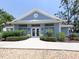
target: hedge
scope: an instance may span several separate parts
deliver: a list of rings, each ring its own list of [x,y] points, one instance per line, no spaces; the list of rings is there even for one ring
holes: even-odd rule
[[[24,40],[30,38],[27,36],[15,36],[13,37],[7,37],[5,41],[17,41]]]
[[[62,32],[58,32],[60,33],[57,33],[57,40],[60,41],[65,41],[65,39],[66,35]]]
[[[40,40],[46,41],[55,42],[57,41],[56,37],[40,37]]]
[[[78,33],[73,33],[69,35],[69,39],[72,40],[79,40],[79,38],[77,34]]]
[[[15,36],[24,36],[25,35],[24,31],[18,30],[16,31],[10,31],[2,32],[2,38],[10,37]]]

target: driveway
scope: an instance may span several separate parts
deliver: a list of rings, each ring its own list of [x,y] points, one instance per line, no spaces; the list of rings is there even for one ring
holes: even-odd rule
[[[37,49],[56,49],[69,50],[74,50],[79,51],[79,43],[71,43],[57,42],[48,42],[42,41],[38,38],[29,38],[29,39],[21,41],[11,42],[3,42],[5,41],[1,42],[0,43],[0,48],[27,48],[30,49],[28,48]]]

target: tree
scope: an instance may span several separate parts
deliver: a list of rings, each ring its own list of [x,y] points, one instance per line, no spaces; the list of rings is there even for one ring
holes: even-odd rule
[[[66,19],[68,22],[66,23],[70,24],[71,20],[75,17],[73,17],[76,13],[77,8],[78,10],[77,6],[78,8],[77,4],[78,4],[76,0],[61,0],[61,4],[60,8],[64,9],[60,11],[61,13],[62,11],[61,15],[63,16],[61,16],[58,14],[62,19]],[[59,13],[59,12],[58,12],[58,13]]]
[[[73,23],[74,27],[74,31],[77,32],[79,31],[79,0],[61,0],[61,5],[62,6],[58,7],[63,9],[54,15],[58,15],[57,16],[63,19],[66,19],[67,20],[67,24],[70,24],[73,19],[75,21]]]
[[[61,6],[58,7],[64,9],[60,11],[56,14],[60,16],[59,17],[68,21],[67,23],[69,24],[71,19],[71,17],[72,17],[70,12],[71,12],[72,3],[70,3],[74,1],[70,0],[61,0]]]
[[[0,9],[0,21],[3,23],[7,23],[5,22],[11,21],[15,18],[14,17],[2,9]]]
[[[79,32],[79,0],[75,0],[73,6],[72,11],[73,17],[74,15],[73,19],[74,17],[74,24],[73,22],[74,28],[74,32]]]
[[[3,22],[4,23],[7,24],[5,23],[11,21],[15,18],[14,17],[2,9],[0,9],[0,31],[2,27]]]
[[[64,6],[64,8],[66,11],[63,13],[66,14],[68,16],[66,19],[68,20],[68,25],[70,21],[70,17],[69,16],[70,16],[70,6],[69,6],[69,2],[70,0],[63,0],[61,1],[62,6]],[[66,13],[65,13],[66,12]],[[67,14],[66,14],[67,13]]]

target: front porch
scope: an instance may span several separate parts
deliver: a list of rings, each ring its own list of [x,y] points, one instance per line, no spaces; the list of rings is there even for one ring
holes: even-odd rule
[[[61,24],[59,23],[46,23],[44,24],[18,24],[14,25],[14,30],[24,30],[26,33],[31,35],[31,37],[37,37],[43,35],[41,34],[46,34],[46,33],[49,29],[53,31],[52,35],[54,33],[64,32],[66,34],[64,35],[69,35],[69,28],[67,27],[61,27]]]
[[[42,35],[40,34],[45,34],[48,30],[49,29],[53,31],[54,33],[55,31],[55,29],[54,24],[48,25],[50,24],[26,24],[28,25],[24,24],[25,25],[21,24],[23,25],[19,24],[21,25],[18,24],[16,26],[15,24],[15,29],[13,30],[23,30],[28,34],[29,34],[33,37],[37,37]]]

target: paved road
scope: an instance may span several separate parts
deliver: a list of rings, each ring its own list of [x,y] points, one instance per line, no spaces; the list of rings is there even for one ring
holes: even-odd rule
[[[0,42],[0,48],[27,48],[40,49],[59,49],[70,50],[74,50],[79,51],[79,43],[71,43],[57,42],[48,42],[42,41],[38,38],[29,38],[29,39],[21,41],[11,42]]]

